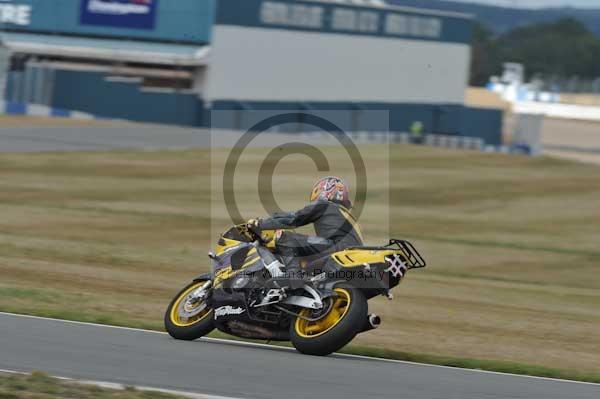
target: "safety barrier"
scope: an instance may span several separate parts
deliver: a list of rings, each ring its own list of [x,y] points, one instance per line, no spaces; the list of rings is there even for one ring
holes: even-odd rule
[[[410,133],[398,132],[349,132],[348,135],[355,144],[420,144],[428,146],[441,147],[455,149],[479,151],[491,153],[518,154],[525,155],[534,155],[529,147],[525,145],[507,146],[509,145],[487,145],[483,139],[476,137],[455,136],[434,134],[429,134],[425,135],[421,138],[413,138]],[[299,134],[304,137],[334,142],[336,141],[335,137],[326,132],[304,132]]]
[[[484,147],[484,140],[480,138],[472,137],[429,134],[425,136],[425,143],[426,145],[450,148],[460,149],[477,150],[481,151]]]
[[[93,119],[104,119],[97,116],[87,113],[76,111],[50,107],[43,105],[36,104],[18,103],[6,101],[0,101],[0,114],[15,115],[41,116],[52,117],[58,117],[76,119],[92,120]]]

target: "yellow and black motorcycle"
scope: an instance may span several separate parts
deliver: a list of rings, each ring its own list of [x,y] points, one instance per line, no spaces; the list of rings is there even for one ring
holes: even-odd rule
[[[378,327],[381,321],[378,315],[369,313],[367,300],[379,295],[392,296],[390,290],[399,284],[407,270],[425,267],[425,261],[411,243],[403,240],[391,239],[386,246],[348,248],[302,264],[301,273],[272,277],[258,253],[257,246],[268,246],[265,233],[257,234],[248,225],[242,224],[231,228],[220,237],[215,253],[210,253],[212,272],[200,276],[178,293],[167,308],[164,319],[167,332],[176,339],[193,340],[202,337],[216,328],[231,335],[252,339],[290,341],[299,352],[314,355],[327,355],[343,347],[358,334]]]

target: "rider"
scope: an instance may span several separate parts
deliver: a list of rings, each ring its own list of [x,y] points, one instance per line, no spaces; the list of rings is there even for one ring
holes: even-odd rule
[[[303,208],[295,212],[286,212],[276,213],[268,218],[252,220],[248,223],[259,230],[276,230],[274,241],[275,252],[281,255],[287,271],[296,270],[300,267],[300,258],[307,257],[313,257],[318,254],[323,255],[335,252],[345,248],[364,245],[361,231],[356,220],[350,211],[352,205],[349,199],[348,187],[341,178],[330,176],[319,179],[314,185],[310,197],[310,203]],[[264,250],[258,251],[272,274],[278,274],[277,269],[281,270],[283,266],[273,255]],[[285,230],[292,229],[311,223],[314,225],[316,236],[309,236]]]

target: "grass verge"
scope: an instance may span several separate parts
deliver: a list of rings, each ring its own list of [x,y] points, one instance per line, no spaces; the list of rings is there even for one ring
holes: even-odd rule
[[[549,378],[578,381],[596,383],[600,383],[600,374],[572,372],[574,371],[557,369],[536,365],[505,361],[480,359],[475,359],[441,356],[425,354],[402,352],[379,348],[356,346],[349,346],[341,351],[342,353],[406,361],[418,363],[470,369],[507,373]]]
[[[30,374],[8,374],[0,373],[0,399],[59,399],[132,399],[177,399],[182,397],[155,391],[139,390],[133,387],[124,387],[124,389],[112,389],[100,387],[95,385],[77,382],[76,380],[65,380],[52,377],[42,372],[35,371]]]
[[[437,360],[425,356],[422,361],[460,364],[457,359],[496,359],[495,365],[476,363],[473,367],[532,374],[569,376],[600,375],[600,334],[600,281],[598,270],[600,223],[600,168],[543,157],[531,158],[395,145],[387,147],[360,146],[366,164],[384,168],[381,152],[389,150],[390,179],[370,179],[369,198],[377,206],[366,208],[359,220],[369,243],[378,244],[390,237],[411,239],[430,265],[411,274],[394,292],[398,300],[372,299],[369,310],[382,316],[382,328],[358,336],[353,344],[386,353],[386,357],[404,357],[406,353],[444,355]],[[117,325],[161,330],[163,311],[175,293],[189,280],[208,269],[207,252],[231,220],[212,205],[210,159],[227,160],[226,149],[204,150],[185,151],[11,154],[0,155],[0,310]],[[307,190],[320,175],[308,157],[288,157],[277,165],[277,181],[286,182],[276,196],[281,208],[292,210],[304,206]],[[265,212],[255,198],[255,178],[264,158],[260,148],[250,148],[239,168],[239,204],[250,207],[243,215],[262,216]],[[331,151],[332,174],[351,177],[354,172],[343,151]],[[533,364],[545,367],[530,371],[511,365]],[[389,229],[377,221],[389,213]],[[389,194],[389,207],[378,203]]]

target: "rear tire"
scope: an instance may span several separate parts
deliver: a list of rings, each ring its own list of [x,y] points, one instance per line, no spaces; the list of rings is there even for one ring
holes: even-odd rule
[[[319,320],[312,322],[297,318],[293,321],[290,327],[290,339],[293,345],[299,352],[310,355],[325,356],[338,350],[347,344],[359,333],[363,326],[368,312],[368,305],[365,296],[359,289],[347,284],[338,284],[334,290],[338,296],[334,297],[331,309]],[[312,317],[313,311],[306,309],[300,313],[306,317]]]
[[[213,314],[213,310],[207,306],[203,301],[198,301],[198,309],[203,306],[202,310],[195,310],[191,308],[190,314],[198,313],[189,318],[181,318],[181,307],[187,305],[183,302],[186,301],[190,293],[204,284],[207,280],[202,281],[195,281],[183,288],[174,298],[169,305],[165,313],[164,320],[165,329],[171,337],[181,340],[195,340],[211,332],[215,327]]]

